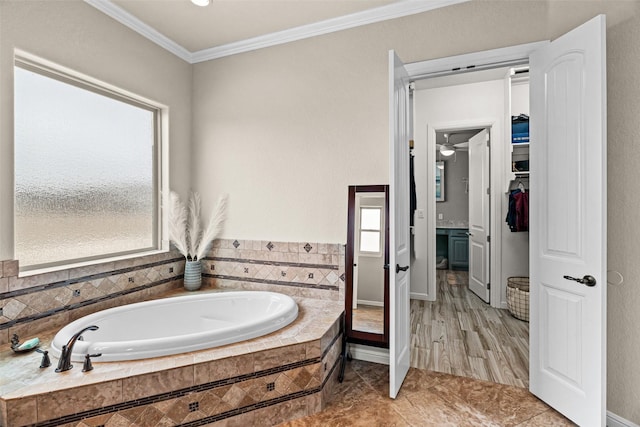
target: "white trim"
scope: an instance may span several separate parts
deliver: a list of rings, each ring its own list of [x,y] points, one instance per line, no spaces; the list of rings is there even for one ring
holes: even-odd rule
[[[410,292],[410,299],[412,299],[428,301],[430,300],[428,294],[424,293]]]
[[[502,222],[502,202],[503,174],[499,166],[503,164],[504,148],[500,142],[504,140],[503,128],[500,117],[488,117],[483,119],[461,120],[439,123],[426,123],[427,129],[427,157],[430,158],[430,153],[435,153],[436,147],[435,141],[436,132],[484,128],[488,129],[490,136],[490,199],[489,203],[491,213],[490,220],[491,240],[489,244],[490,258],[490,283],[500,283],[501,270],[502,238],[501,226]],[[427,253],[436,253],[436,247],[435,232],[436,228],[436,206],[435,195],[431,196],[428,191],[427,197],[426,212],[428,220],[427,225],[427,236],[434,236],[429,239]],[[437,287],[435,257],[429,257],[428,262],[428,293],[432,294],[435,301],[437,293]],[[490,293],[490,303],[492,307],[501,308],[500,292],[501,286],[492,286]],[[435,163],[427,162],[427,176],[435,176]],[[435,192],[435,179],[432,179],[431,191]]]
[[[83,0],[88,4],[136,32],[187,62],[193,63],[192,58],[193,54],[183,47],[159,32],[136,17],[110,1],[111,0]]]
[[[365,300],[358,299],[357,302],[359,304],[371,306],[375,306],[382,307],[384,306],[384,303],[379,301]]]
[[[189,63],[193,64],[278,45],[361,26],[429,11],[465,2],[471,0],[430,0],[426,1],[408,0],[399,1],[388,5],[289,29],[197,51],[191,52],[109,0],[83,0],[88,4],[92,6]]]
[[[607,415],[606,422],[607,427],[640,427],[640,426],[609,411],[607,411]]]
[[[405,65],[411,79],[415,80],[452,74],[482,70],[527,63],[530,53],[549,43],[548,41],[540,41],[531,43],[465,54],[411,63]]]
[[[349,348],[353,359],[358,360],[376,363],[385,365],[389,365],[389,350],[381,348],[350,343]]]
[[[154,186],[154,190],[158,198],[157,208],[155,212],[157,225],[155,243],[157,247],[149,248],[143,248],[132,252],[99,255],[94,258],[86,259],[68,259],[35,268],[26,267],[19,271],[19,278],[71,269],[165,253],[170,252],[170,244],[168,238],[168,226],[162,212],[168,212],[168,198],[160,195],[169,193],[168,140],[169,136],[168,119],[169,107],[164,104],[87,75],[49,60],[14,47],[13,66],[37,72],[40,76],[58,81],[86,91],[90,91],[96,95],[105,96],[125,104],[153,112],[156,117],[157,123],[155,129],[154,160],[157,170]]]
[[[404,65],[411,79],[416,80],[433,77],[464,72],[470,72],[502,66],[528,63],[530,54],[541,47],[547,45],[550,41],[541,41],[507,47],[411,63]],[[502,241],[500,215],[492,215],[491,226],[492,233],[491,246],[491,274],[490,283],[496,284],[500,283],[500,272],[498,268],[502,255]],[[493,213],[501,211],[499,188],[504,188],[504,184],[499,182],[506,178],[495,179],[492,172],[491,184]],[[434,199],[432,210],[428,205],[426,211],[427,223],[427,231],[435,228],[435,196],[431,187],[427,193],[428,201]],[[491,306],[502,307],[500,286],[492,286],[490,298]],[[492,161],[498,168],[506,162],[504,152],[494,159],[492,150]],[[435,271],[435,258],[428,258],[428,271]],[[435,143],[426,146],[429,153],[435,150]],[[498,144],[492,144],[492,149],[501,144],[499,138],[494,137]],[[434,176],[433,172],[428,165],[427,176]],[[435,252],[435,238],[433,245],[429,244],[433,254]],[[447,124],[429,125],[435,127],[455,125]],[[495,128],[491,131],[501,132],[505,129]],[[429,286],[429,291],[435,291],[435,286]],[[428,300],[435,300],[435,295]],[[488,122],[492,122],[496,119],[489,119]]]
[[[250,51],[335,32],[356,27],[424,12],[464,2],[469,0],[453,0],[409,1],[405,0],[380,7],[322,21],[244,40],[202,50],[193,53],[193,63],[201,62]]]

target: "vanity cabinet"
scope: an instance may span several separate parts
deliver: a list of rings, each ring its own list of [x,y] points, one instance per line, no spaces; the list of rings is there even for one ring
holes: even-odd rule
[[[468,229],[452,228],[436,228],[436,234],[437,238],[436,255],[446,256],[448,259],[448,268],[452,270],[468,270],[469,262],[469,239],[467,233]]]
[[[455,270],[468,270],[469,260],[469,239],[466,233],[468,231],[466,230],[455,229],[457,230],[450,230],[449,237],[449,261],[450,269]]]

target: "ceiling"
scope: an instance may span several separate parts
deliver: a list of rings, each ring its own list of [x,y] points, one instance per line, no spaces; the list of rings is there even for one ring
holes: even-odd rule
[[[318,22],[394,3],[399,0],[213,0],[208,6],[200,7],[193,4],[188,0],[112,0],[115,4],[188,50],[193,52]]]
[[[479,129],[471,129],[448,131],[440,131],[436,132],[436,144],[441,145],[446,143],[445,133],[449,133],[449,137],[448,141],[449,145],[454,145],[463,143],[468,142],[468,140],[479,132],[485,128],[481,128]]]
[[[190,0],[83,0],[89,4],[190,63],[200,62],[342,30],[368,24],[424,12],[470,0],[212,0],[208,6],[200,7],[192,4]]]

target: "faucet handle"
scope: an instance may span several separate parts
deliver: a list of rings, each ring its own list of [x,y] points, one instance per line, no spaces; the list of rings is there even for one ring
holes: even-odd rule
[[[82,372],[87,372],[93,370],[93,367],[91,361],[91,357],[99,357],[103,354],[99,353],[97,354],[86,354],[85,356],[85,360],[83,366]]]
[[[36,348],[36,352],[40,353],[44,354],[43,355],[40,366],[41,370],[43,368],[49,367],[51,364],[50,357],[49,359],[48,351],[40,349],[41,348]]]

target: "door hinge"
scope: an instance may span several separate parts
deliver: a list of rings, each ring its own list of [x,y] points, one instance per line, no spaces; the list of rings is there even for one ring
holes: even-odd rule
[[[491,284],[489,283],[487,283],[487,290],[490,290],[491,288]]]
[[[486,194],[488,195],[492,194],[490,192],[490,188],[487,188],[486,190]]]
[[[487,235],[486,237],[486,241],[488,242],[492,241],[490,239],[490,235]]]

